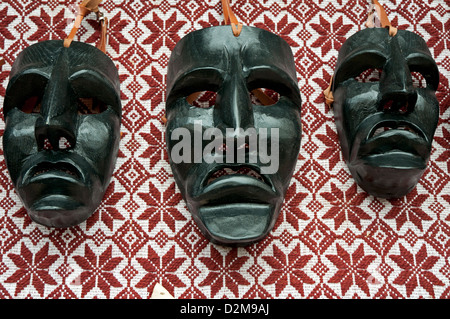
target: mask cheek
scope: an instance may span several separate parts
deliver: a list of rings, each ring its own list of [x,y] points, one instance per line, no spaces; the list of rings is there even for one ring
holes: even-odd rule
[[[16,109],[12,109],[6,118],[5,131],[3,135],[3,148],[5,160],[13,183],[16,184],[23,162],[31,155],[35,154],[37,151],[37,145],[35,137],[35,131],[34,129],[37,116],[25,114]]]
[[[378,112],[377,105],[379,94],[378,84],[360,83],[355,81],[345,83],[337,88],[334,93],[333,111],[338,133],[340,135],[341,145],[343,149],[347,149],[351,145],[361,123],[369,117]]]
[[[437,99],[434,91],[430,89],[418,89],[418,95],[417,102],[415,108],[415,113],[417,113],[420,118],[421,123],[423,123],[422,128],[427,135],[431,141],[433,139],[434,133],[437,127],[439,119],[439,103]]]
[[[298,107],[290,102],[284,102],[271,106],[263,106],[259,108],[260,110],[255,112],[255,126],[258,130],[265,128],[268,134],[266,141],[258,139],[258,143],[265,143],[267,148],[268,162],[260,165],[271,171],[270,175],[277,175],[276,179],[280,181],[280,190],[288,185],[293,173],[299,153],[302,134],[299,109]],[[260,152],[257,157],[261,160],[262,155]],[[271,112],[266,112],[267,108],[272,108]],[[271,126],[267,127],[268,122]],[[281,113],[283,116],[279,116]]]
[[[84,157],[94,170],[94,174],[98,176],[102,183],[105,184],[109,181],[114,169],[120,142],[120,118],[112,111],[110,110],[97,115],[89,115],[83,116],[79,122],[77,141],[75,152]]]

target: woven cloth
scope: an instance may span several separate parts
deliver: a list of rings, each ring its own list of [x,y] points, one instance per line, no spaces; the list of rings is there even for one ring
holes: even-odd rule
[[[450,85],[450,0],[381,0],[393,26],[415,32],[424,38],[437,62],[441,76],[437,96],[440,103],[440,117],[427,170],[414,190],[402,199],[386,200],[370,196],[355,184],[343,160],[331,109],[325,105],[322,91],[327,87],[335,66],[339,48],[348,37],[364,28],[369,1],[355,0],[232,0],[231,7],[242,24],[266,29],[284,38],[292,46],[302,99],[303,136],[300,155],[282,210],[274,228],[264,240],[246,247],[232,248],[212,244],[203,237],[188,211],[173,178],[165,148],[165,129],[160,117],[164,114],[167,64],[172,49],[183,36],[195,30],[224,23],[220,0],[106,0],[99,6],[110,21],[107,51],[119,70],[123,108],[122,136],[116,169],[104,199],[97,211],[84,223],[68,229],[53,229],[38,225],[29,219],[12,185],[2,153],[0,153],[0,298],[150,298],[156,283],[160,284],[175,298],[277,298],[450,298]],[[3,0],[0,5],[0,53],[6,62],[0,73],[0,104],[2,106],[12,64],[20,51],[35,42],[53,39],[64,39],[70,31],[77,2],[61,0]],[[100,30],[94,13],[84,20],[75,40],[95,44],[99,38]],[[2,134],[5,122],[1,119],[0,128]]]

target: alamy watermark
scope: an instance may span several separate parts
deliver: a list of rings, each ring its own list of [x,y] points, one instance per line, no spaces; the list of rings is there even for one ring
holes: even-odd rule
[[[225,128],[225,137],[223,131],[218,128],[208,128],[203,130],[202,120],[194,121],[194,126],[193,130],[184,127],[180,127],[173,130],[170,139],[173,141],[179,141],[171,149],[171,158],[174,163],[213,163],[240,164],[254,164],[259,163],[262,174],[273,174],[277,172],[279,167],[279,128],[248,128],[245,130],[241,128]],[[209,142],[204,146],[206,141]]]

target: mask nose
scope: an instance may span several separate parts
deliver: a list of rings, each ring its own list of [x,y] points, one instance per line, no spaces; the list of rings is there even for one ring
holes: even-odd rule
[[[36,120],[35,127],[35,136],[39,150],[50,150],[48,149],[58,150],[69,149],[75,147],[76,141],[75,129],[77,112],[76,109],[76,102],[73,91],[70,86],[68,80],[68,62],[66,58],[66,54],[62,53],[58,58],[44,93],[41,104],[40,117]]]
[[[35,130],[35,135],[39,150],[67,150],[75,147],[76,141],[75,135],[71,129],[67,125],[60,122],[54,118],[49,122],[47,122],[41,118],[36,121]]]
[[[417,99],[417,93],[414,87],[410,70],[403,56],[396,38],[395,37],[391,39],[391,53],[383,69],[380,80],[380,91],[381,95],[380,106],[381,110],[385,112],[394,112],[402,114],[410,112],[414,109]]]
[[[250,96],[244,79],[237,74],[234,74],[230,80],[224,82],[221,91],[218,92],[214,116],[214,120],[216,124],[216,127],[220,128],[223,132],[231,128],[235,130],[240,129],[246,130],[247,128],[254,127],[253,109]]]

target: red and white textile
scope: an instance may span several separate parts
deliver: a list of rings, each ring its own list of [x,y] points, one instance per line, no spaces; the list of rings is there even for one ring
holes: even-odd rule
[[[332,111],[325,105],[322,90],[327,87],[334,68],[339,48],[348,37],[364,27],[369,0],[232,0],[231,5],[239,21],[246,25],[264,28],[283,37],[292,46],[303,103],[302,108],[303,134],[300,157],[279,218],[273,230],[265,240],[247,247],[231,248],[213,245],[202,236],[187,210],[173,179],[165,148],[165,129],[161,120],[164,110],[167,63],[172,49],[182,37],[191,31],[223,23],[221,0],[104,0],[100,7],[110,21],[107,51],[117,66],[120,74],[123,106],[122,138],[115,173],[103,202],[93,216],[78,226],[63,230],[43,227],[29,220],[13,188],[3,157],[0,152],[0,298],[149,298],[157,282],[176,298],[295,298],[450,298],[450,0],[380,0],[394,26],[417,33],[425,39],[437,62],[441,75],[438,97],[441,117],[436,133],[429,166],[416,188],[404,198],[389,200],[374,198],[357,187],[342,158]],[[2,106],[11,66],[20,51],[38,41],[64,38],[70,31],[76,2],[72,0],[3,0],[0,5],[0,53],[6,62],[0,73],[0,104]],[[100,36],[98,25],[93,14],[85,19],[75,39],[94,44]],[[4,121],[0,120],[0,134],[4,129]]]

